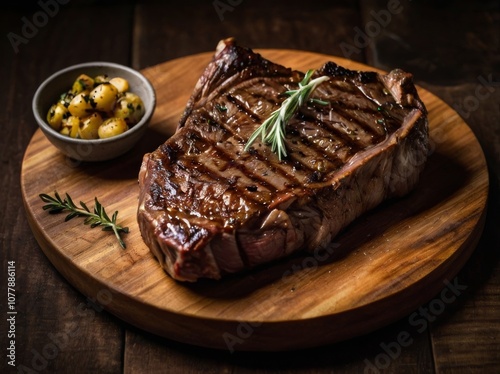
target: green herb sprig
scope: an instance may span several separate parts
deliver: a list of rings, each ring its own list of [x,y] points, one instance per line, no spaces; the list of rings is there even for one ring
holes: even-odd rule
[[[296,113],[301,106],[308,101],[310,96],[319,84],[329,79],[326,75],[310,80],[315,70],[308,70],[303,79],[299,84],[299,89],[287,91],[283,94],[288,96],[277,110],[273,111],[269,117],[256,129],[250,137],[245,147],[245,151],[248,151],[252,143],[260,136],[263,142],[271,144],[271,150],[277,154],[280,161],[287,156],[285,142],[285,126]],[[322,105],[327,105],[328,103],[324,101],[316,99],[312,99],[312,101]]]
[[[126,248],[126,246],[119,233],[128,233],[129,231],[128,227],[123,227],[117,224],[117,219],[118,211],[115,212],[110,219],[104,208],[98,200],[96,196],[95,200],[95,204],[93,212],[89,210],[86,204],[82,202],[80,202],[81,207],[76,206],[69,194],[67,192],[64,199],[61,198],[57,191],[56,191],[53,197],[47,194],[40,194],[39,197],[46,203],[42,208],[52,214],[56,214],[65,211],[71,212],[65,217],[65,222],[76,217],[86,217],[83,223],[93,228],[101,225],[103,231],[113,231],[122,248]]]

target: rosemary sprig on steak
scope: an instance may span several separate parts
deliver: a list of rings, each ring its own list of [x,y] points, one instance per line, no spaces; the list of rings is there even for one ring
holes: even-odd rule
[[[46,204],[42,208],[52,214],[60,213],[63,211],[67,211],[71,212],[65,217],[65,222],[76,217],[86,217],[83,223],[93,228],[101,225],[103,231],[113,231],[122,248],[126,248],[126,246],[119,233],[128,233],[129,231],[128,227],[123,227],[117,224],[116,220],[117,220],[118,211],[116,211],[110,219],[104,208],[98,200],[96,196],[95,200],[95,204],[93,212],[91,212],[84,202],[80,202],[81,207],[76,206],[68,193],[66,193],[66,198],[63,200],[57,192],[55,192],[55,198],[47,194],[40,194],[39,196]]]
[[[320,83],[330,79],[326,76],[322,76],[310,81],[312,75],[315,70],[308,70],[303,79],[299,84],[299,89],[287,91],[284,94],[288,96],[282,103],[280,108],[272,112],[270,116],[259,126],[250,137],[245,147],[245,152],[249,149],[252,143],[260,136],[263,142],[270,144],[272,151],[278,154],[279,160],[287,156],[285,142],[285,127],[290,120],[297,112],[300,107],[309,100],[310,96]],[[316,99],[315,102],[325,105],[325,102]]]

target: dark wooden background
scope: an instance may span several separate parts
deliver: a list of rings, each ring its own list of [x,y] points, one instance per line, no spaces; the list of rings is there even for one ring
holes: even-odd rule
[[[185,0],[172,2],[136,1],[24,0],[1,6],[0,132],[1,170],[0,229],[1,255],[0,330],[1,372],[16,372],[7,362],[7,261],[16,261],[16,362],[18,372],[77,373],[344,373],[380,372],[397,373],[500,373],[500,315],[499,214],[500,200],[500,1],[421,1],[413,0],[307,1],[235,0],[203,1]],[[41,251],[28,226],[22,204],[19,177],[23,154],[37,126],[31,111],[32,95],[41,81],[56,70],[80,62],[96,60],[112,61],[141,69],[178,57],[213,50],[218,40],[233,35],[251,48],[281,48],[307,50],[345,57],[385,69],[399,67],[414,73],[416,82],[440,97],[459,112],[476,134],[487,157],[491,180],[489,208],[485,231],[476,251],[454,281],[466,288],[439,316],[429,315],[429,324],[420,332],[411,324],[409,316],[373,333],[333,345],[295,352],[269,353],[230,353],[185,345],[146,333],[126,324],[103,310],[77,291],[60,276]],[[398,349],[394,343],[401,331],[410,332],[412,343]],[[390,361],[383,358],[390,356],[384,349],[392,348]]]

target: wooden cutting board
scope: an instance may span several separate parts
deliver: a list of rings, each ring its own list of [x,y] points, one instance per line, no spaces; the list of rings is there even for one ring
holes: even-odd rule
[[[435,297],[449,284],[473,251],[483,229],[488,189],[488,177],[485,158],[476,138],[458,114],[437,97],[422,88],[419,92],[429,111],[432,153],[419,185],[414,192],[404,198],[386,203],[361,217],[336,238],[331,256],[300,255],[218,281],[203,280],[195,284],[177,283],[166,275],[143,242],[136,221],[138,198],[137,176],[143,154],[156,148],[172,134],[196,81],[213,54],[204,53],[166,62],[142,71],[155,86],[158,104],[147,134],[133,151],[115,160],[94,164],[79,163],[66,158],[37,130],[26,150],[21,173],[22,192],[29,222],[36,238],[47,257],[64,277],[80,291],[120,318],[147,331],[172,339],[201,346],[233,350],[283,350],[310,347],[338,341],[369,332],[404,316]],[[122,249],[110,233],[84,226],[80,217],[64,223],[62,215],[50,215],[42,209],[39,193],[52,193],[57,190],[61,194],[68,192],[74,199],[92,206],[95,195],[109,212],[119,211],[118,222],[130,228],[130,233],[124,236],[128,248]],[[374,70],[367,66],[337,57],[292,50],[259,50],[265,57],[296,69],[317,68],[330,59],[351,69]]]

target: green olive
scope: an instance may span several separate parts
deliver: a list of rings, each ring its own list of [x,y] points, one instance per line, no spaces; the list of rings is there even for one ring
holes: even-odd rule
[[[79,129],[81,122],[79,118],[75,116],[69,116],[69,117],[63,120],[61,133],[68,135],[73,138],[77,138],[78,137]]]
[[[128,126],[124,119],[120,118],[113,117],[105,120],[98,128],[98,134],[99,138],[107,138],[115,136],[123,133],[128,130]]]
[[[80,74],[73,83],[72,87],[61,95],[59,99],[49,110],[47,114],[47,121],[52,128],[67,136],[84,139],[92,139],[107,138],[121,134],[140,121],[145,112],[144,104],[139,96],[128,91],[130,87],[128,80],[121,77],[114,77],[110,79],[106,74],[98,75],[93,78],[85,74]]]
[[[82,118],[88,116],[93,110],[89,97],[88,93],[84,91],[80,93],[73,98],[69,104],[68,109],[71,115]]]
[[[94,77],[95,86],[102,83],[109,82],[109,78],[106,74],[102,74]]]
[[[57,131],[60,131],[62,124],[63,119],[70,115],[67,108],[61,103],[57,103],[57,104],[52,105],[48,112],[47,117],[47,121],[52,128]]]
[[[107,82],[100,84],[96,87],[90,92],[90,99],[93,108],[99,111],[107,112],[112,110],[115,105],[117,98],[118,92],[117,88],[113,85]]]
[[[88,117],[84,118],[81,123],[79,130],[79,137],[83,139],[98,139],[99,137],[98,130],[103,121],[102,117],[99,113],[95,112]]]
[[[84,91],[90,91],[94,86],[94,79],[85,74],[81,74],[75,81],[73,84],[71,91],[72,94],[76,95]]]
[[[144,104],[139,96],[130,92],[126,92],[123,96],[119,98],[114,111],[114,116],[119,118],[123,118],[129,126],[132,126],[140,121],[145,112]]]
[[[119,93],[123,93],[128,91],[129,89],[129,84],[127,80],[123,78],[119,77],[115,77],[111,79],[110,78],[109,83],[116,87]]]

